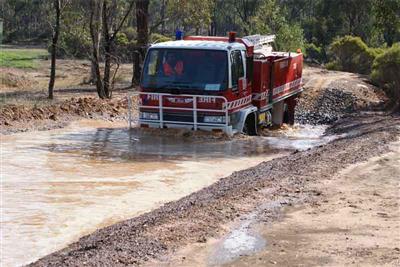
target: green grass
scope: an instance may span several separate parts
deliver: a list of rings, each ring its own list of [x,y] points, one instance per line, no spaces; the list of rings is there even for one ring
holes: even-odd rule
[[[35,69],[38,65],[38,60],[45,58],[48,54],[47,50],[41,49],[16,49],[0,48],[0,67],[26,68],[30,68]]]

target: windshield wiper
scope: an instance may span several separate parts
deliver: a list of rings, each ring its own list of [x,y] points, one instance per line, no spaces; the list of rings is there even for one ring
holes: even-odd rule
[[[163,85],[158,87],[158,89],[186,89],[191,87],[188,85],[177,83],[172,83],[174,84],[169,84]]]
[[[158,89],[160,89],[164,91],[162,92],[173,94],[181,94],[181,91],[179,90],[183,89],[178,87],[179,86],[175,86],[168,84],[170,85],[164,85],[157,88]]]
[[[184,83],[185,82],[173,82],[171,83],[175,86],[178,86],[180,88],[188,88],[192,87],[189,85],[192,83],[188,82]]]

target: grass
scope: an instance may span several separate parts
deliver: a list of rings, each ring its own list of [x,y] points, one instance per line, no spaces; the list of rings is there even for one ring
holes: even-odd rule
[[[0,47],[0,67],[7,67],[27,69],[28,68],[34,69],[37,68],[39,59],[42,59],[48,56],[48,52],[44,49],[14,49],[4,48]]]

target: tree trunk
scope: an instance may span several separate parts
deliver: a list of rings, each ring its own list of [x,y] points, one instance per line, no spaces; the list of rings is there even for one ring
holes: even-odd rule
[[[134,64],[133,62],[134,68],[132,81],[132,85],[136,84],[140,81],[141,67],[142,60],[145,55],[149,37],[148,34],[148,14],[149,0],[136,0],[136,9],[137,31],[137,51],[135,51],[133,56]]]
[[[106,98],[111,98],[111,89],[110,85],[111,69],[111,61],[112,59],[111,54],[112,56],[111,45],[110,40],[107,40],[105,44],[105,57],[104,68],[103,83],[104,93]]]
[[[133,57],[132,55],[133,63],[133,74],[131,84],[133,86],[139,83],[141,72],[140,63],[141,65],[141,55],[139,50],[140,50],[139,48],[135,48],[135,49],[133,52]]]
[[[110,83],[111,61],[111,52],[112,41],[113,41],[109,31],[109,27],[107,19],[108,19],[107,14],[108,14],[107,9],[107,0],[105,0],[104,2],[103,0],[102,22],[102,26],[104,41],[104,48],[105,52],[104,61],[105,59],[104,65],[103,84],[103,88],[104,96],[107,98],[111,98],[110,89]]]
[[[100,28],[101,23],[102,13],[102,0],[91,0],[91,4],[90,21],[89,25],[91,38],[92,42],[92,48],[91,69],[92,75],[91,79],[93,79],[92,82],[95,82],[98,95],[102,99],[106,97],[104,91],[100,71],[99,61],[100,51],[99,47],[100,43],[101,27]]]
[[[89,30],[93,31],[93,34],[91,31],[92,39],[92,44],[94,52],[97,54],[97,58],[99,57],[100,53],[101,30],[100,24],[101,26],[102,10],[102,0],[92,0],[91,12],[91,16],[92,16],[92,11],[93,13],[94,18],[90,18],[94,20],[90,22],[92,26],[94,21],[96,27],[94,27]],[[92,60],[91,68],[91,72],[89,82],[92,83],[97,83],[98,75],[97,77],[98,59],[96,63]]]
[[[61,11],[60,6],[60,0],[54,0],[54,6],[56,13],[56,20],[55,27],[53,31],[51,50],[51,68],[49,84],[48,91],[48,97],[49,99],[53,99],[54,95],[55,73],[56,75],[56,54],[58,39],[59,38],[60,24]]]
[[[165,18],[166,10],[167,0],[162,0],[161,9],[161,18],[162,22],[161,27],[161,34],[164,35],[165,33]]]

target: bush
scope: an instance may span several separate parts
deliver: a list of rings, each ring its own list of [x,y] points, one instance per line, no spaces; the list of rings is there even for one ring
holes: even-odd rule
[[[122,29],[122,31],[121,32],[125,34],[129,41],[131,41],[135,39],[136,39],[136,34],[137,36],[136,29],[133,27],[129,27]]]
[[[122,32],[118,32],[120,33],[117,33],[116,38],[116,45],[119,46],[127,46],[129,44],[129,40],[126,34]]]
[[[122,63],[126,63],[131,62],[131,55],[133,50],[131,46],[131,45],[133,41],[130,41],[124,32],[121,32],[117,34],[116,39],[115,46],[116,44],[115,51],[115,55],[120,59],[118,60]]]
[[[368,74],[371,72],[372,64],[379,51],[376,49],[371,49],[358,37],[349,36],[345,36],[334,41],[330,46],[329,51],[329,55],[333,60],[328,63],[326,67],[329,69],[339,70],[358,73],[364,74]]]
[[[320,64],[326,61],[326,55],[325,50],[321,47],[316,46],[314,43],[309,43],[305,44],[305,59],[312,62],[315,62]]]
[[[151,34],[150,39],[150,43],[156,43],[170,41],[173,39],[171,37],[165,36],[161,34],[156,33],[152,33],[154,34]]]
[[[396,104],[400,107],[400,43],[396,43],[390,48],[381,54],[377,56],[373,63],[371,78],[374,82],[382,86],[385,90],[388,96]]]
[[[61,30],[60,34],[59,45],[58,43],[59,49],[57,49],[57,57],[64,58],[88,58],[91,52],[91,40],[90,36],[88,32],[82,29],[78,28],[74,28],[70,31]],[[49,49],[51,47],[49,44]]]

